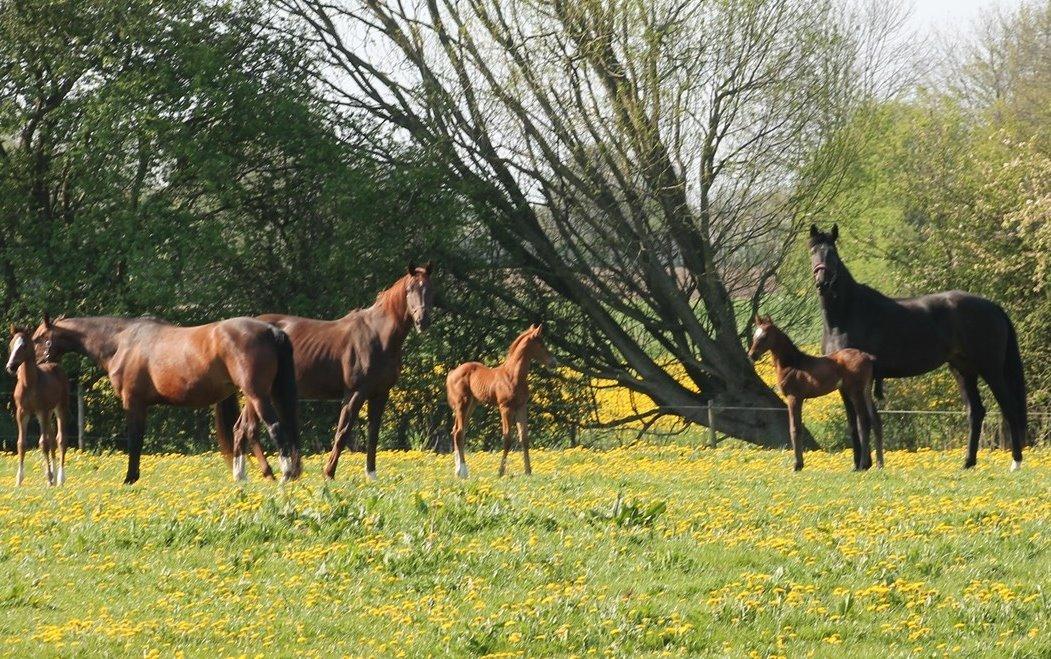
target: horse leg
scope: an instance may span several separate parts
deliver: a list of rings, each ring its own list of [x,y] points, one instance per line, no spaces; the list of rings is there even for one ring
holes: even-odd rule
[[[44,472],[48,485],[54,485],[54,471],[52,466],[53,440],[51,433],[50,414],[48,411],[35,414],[40,428],[39,446],[42,456]]]
[[[515,416],[519,439],[522,446],[525,475],[532,475],[529,453],[529,442],[527,422],[527,405],[523,404],[521,408],[515,412]]]
[[[470,399],[464,404],[458,405],[454,410],[454,421],[452,431],[452,438],[455,466],[455,473],[460,478],[465,480],[468,476],[468,469],[464,453],[464,449],[465,433],[468,421],[476,405],[476,401]]]
[[[507,458],[511,448],[511,419],[512,413],[510,409],[501,406],[500,409],[502,440],[503,440],[503,451],[498,473],[500,477],[505,476]]]
[[[1007,420],[1011,435],[1012,455],[1012,471],[1020,469],[1022,460],[1022,447],[1025,437],[1024,410],[1019,403],[1017,397],[1013,395],[1008,386],[1006,380],[1000,375],[984,378],[998,403],[1004,418]]]
[[[804,465],[802,453],[802,444],[798,437],[802,424],[802,413],[803,399],[792,396],[787,398],[788,406],[790,438],[795,458],[794,467],[794,471],[801,471]]]
[[[236,482],[242,482],[247,481],[246,462],[244,451],[246,442],[251,443],[253,438],[258,443],[257,434],[258,424],[256,415],[252,405],[246,404],[234,425],[233,432],[231,469],[232,473],[232,479]]]
[[[324,472],[324,477],[330,480],[334,479],[335,474],[341,452],[347,445],[347,441],[351,434],[359,412],[365,399],[360,393],[354,392],[345,397],[337,426],[332,448]]]
[[[388,400],[389,390],[383,390],[369,399],[367,416],[368,420],[368,432],[366,448],[366,477],[370,480],[376,480],[376,458],[379,432],[383,414]]]
[[[881,470],[884,466],[884,449],[882,424],[871,390],[867,387],[863,390],[865,405],[865,411],[868,416],[871,429],[871,434],[875,436],[876,458],[876,466]]]
[[[140,465],[143,442],[145,432],[146,414],[146,407],[127,407],[126,412],[127,440],[128,444],[128,467],[124,485],[134,484],[140,478]]]
[[[977,454],[982,424],[986,414],[986,409],[983,404],[979,393],[977,376],[963,373],[955,368],[949,367],[956,379],[969,414],[970,427],[967,451],[964,467],[965,469],[975,467],[977,460]]]
[[[58,453],[56,483],[59,487],[65,483],[64,469],[67,447],[66,427],[68,416],[68,403],[64,403],[55,409],[55,415],[57,430],[57,437],[56,435]]]
[[[861,449],[857,426],[857,414],[852,403],[847,395],[841,389],[840,393],[843,401],[848,429],[850,435],[854,461],[854,470],[858,471],[862,469]]]
[[[872,467],[872,458],[870,442],[871,418],[868,411],[868,407],[864,393],[855,390],[851,394],[852,402],[856,411],[857,424],[860,441],[862,459],[861,468],[866,471]]]
[[[19,408],[16,413],[16,418],[18,429],[17,449],[19,462],[16,474],[16,486],[20,486],[24,478],[24,461],[26,445],[26,435],[28,428],[29,416]]]
[[[272,441],[280,448],[279,460],[282,472],[281,483],[287,482],[298,477],[294,467],[298,456],[294,455],[287,443],[276,408],[268,392],[262,394],[245,392],[246,406],[251,405],[260,421],[264,424]],[[235,432],[235,457],[237,454],[237,438],[239,434]],[[243,461],[243,443],[241,447],[242,452],[241,458]]]

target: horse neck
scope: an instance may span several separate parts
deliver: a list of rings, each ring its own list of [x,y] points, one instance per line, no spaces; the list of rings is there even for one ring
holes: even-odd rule
[[[381,292],[377,297],[376,303],[366,311],[381,320],[377,325],[380,329],[380,337],[382,344],[395,351],[400,349],[412,326],[412,319],[409,313],[405,290],[409,276],[404,276],[387,289]]]
[[[133,320],[111,317],[83,317],[62,320],[63,328],[73,336],[73,351],[91,358],[101,367],[105,369],[110,359],[116,351],[117,345],[117,334],[128,326]]]
[[[526,381],[532,362],[532,358],[526,353],[524,342],[510,351],[502,367],[510,376],[513,383],[517,387]]]
[[[777,371],[781,371],[788,368],[799,368],[804,360],[806,356],[791,340],[788,336],[781,332],[778,332],[779,339],[769,348]]]
[[[18,380],[23,383],[26,388],[31,391],[35,388],[39,380],[40,373],[40,369],[33,356],[21,363],[17,371]]]

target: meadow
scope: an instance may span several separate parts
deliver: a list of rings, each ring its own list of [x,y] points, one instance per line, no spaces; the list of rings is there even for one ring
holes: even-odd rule
[[[365,482],[361,455],[348,455],[338,482],[320,481],[321,457],[308,459],[306,479],[283,488],[256,480],[234,487],[219,456],[146,455],[141,483],[122,488],[123,455],[71,452],[65,488],[45,488],[34,452],[24,488],[11,487],[15,464],[10,455],[0,459],[0,610],[0,653],[10,655],[256,656],[597,655],[696,654],[728,656],[1044,656],[1051,654],[1051,450],[1029,450],[1023,471],[1009,474],[1005,451],[982,451],[977,469],[961,472],[961,451],[890,452],[887,470],[853,474],[844,453],[810,453],[805,471],[792,474],[787,453],[739,448],[701,449],[643,444],[616,450],[535,451],[533,477],[495,478],[496,454],[470,454],[471,479],[455,480],[450,457],[418,452],[382,452],[377,483]],[[517,453],[511,471],[521,472]]]

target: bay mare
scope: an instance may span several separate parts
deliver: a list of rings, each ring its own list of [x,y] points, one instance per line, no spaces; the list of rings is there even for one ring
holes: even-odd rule
[[[542,342],[542,325],[532,325],[511,343],[504,363],[492,368],[478,362],[467,362],[450,371],[446,379],[447,398],[454,415],[452,437],[457,476],[467,478],[468,472],[464,452],[464,442],[467,423],[478,403],[499,407],[503,450],[498,475],[505,475],[507,458],[511,447],[511,424],[515,423],[523,451],[524,473],[531,476],[527,420],[527,409],[529,396],[528,375],[533,361],[539,361],[549,366],[555,365],[555,359]]]
[[[787,403],[790,437],[795,456],[795,472],[803,469],[802,444],[797,435],[803,426],[802,409],[804,400],[823,396],[836,390],[858,410],[857,428],[864,451],[868,448],[870,432],[876,435],[877,466],[883,468],[883,446],[882,427],[872,395],[874,357],[859,350],[849,348],[835,351],[825,356],[815,356],[807,354],[798,348],[785,333],[778,328],[769,317],[755,316],[756,328],[748,355],[755,362],[767,351],[771,353],[775,368],[778,386]]]
[[[216,404],[241,391],[246,399],[245,409],[253,409],[264,421],[281,454],[285,479],[297,478],[301,471],[298,436],[297,399],[291,343],[282,331],[252,318],[236,318],[194,327],[181,327],[154,318],[90,317],[49,319],[47,315],[34,334],[39,359],[53,362],[69,351],[87,356],[106,372],[126,414],[129,459],[125,485],[137,482],[148,407],[156,404],[198,408]],[[221,421],[222,410],[216,409],[220,448],[229,460],[230,436],[224,436],[225,426]]]
[[[412,327],[424,332],[430,324],[433,307],[432,264],[428,262],[420,267],[410,265],[405,274],[377,296],[376,302],[368,308],[351,310],[344,317],[334,320],[320,320],[280,314],[265,314],[257,318],[279,328],[288,334],[294,347],[296,377],[300,394],[304,399],[341,400],[342,404],[331,451],[323,473],[327,479],[334,479],[341,451],[346,448],[361,407],[367,402],[368,432],[366,446],[366,475],[370,480],[376,476],[376,453],[381,422],[390,391],[400,374],[404,341]],[[249,442],[265,477],[271,473],[263,451],[256,438],[256,417],[248,409],[233,430],[235,470],[238,462],[242,465],[240,477],[244,478],[244,443]]]
[[[986,382],[998,403],[1010,429],[1013,470],[1020,468],[1027,424],[1024,374],[1015,330],[1005,311],[998,304],[979,296],[959,291],[947,291],[913,298],[893,299],[855,280],[839,257],[836,246],[839,231],[835,224],[827,234],[812,224],[809,242],[814,280],[820,297],[824,320],[823,350],[827,353],[844,348],[857,348],[875,356],[876,389],[881,392],[881,379],[918,376],[947,363],[956,380],[969,411],[970,431],[964,468],[976,465],[981,427],[986,411],[979,394],[978,378]],[[871,467],[871,457],[859,441],[855,422],[856,408],[845,396],[844,404],[852,440],[856,467],[863,469]]]
[[[36,353],[30,330],[12,326],[9,357],[5,368],[17,378],[13,396],[18,432],[17,446],[18,464],[15,481],[17,487],[22,484],[24,476],[24,460],[27,441],[28,425],[31,417],[36,417],[40,428],[39,445],[43,459],[45,476],[49,485],[62,485],[65,481],[64,469],[67,446],[66,428],[69,417],[69,380],[62,368],[56,363],[37,364]],[[57,422],[57,435],[52,428],[52,415]]]

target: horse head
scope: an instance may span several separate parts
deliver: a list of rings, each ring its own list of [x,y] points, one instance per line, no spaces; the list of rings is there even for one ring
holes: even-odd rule
[[[417,330],[421,332],[426,330],[431,323],[431,316],[434,304],[434,295],[430,276],[434,265],[429,261],[421,266],[408,265],[408,272],[409,278],[405,288],[407,309]]]
[[[11,335],[11,339],[9,345],[9,358],[6,364],[6,368],[9,373],[15,374],[21,364],[31,360],[35,360],[35,354],[34,345],[29,330],[24,328],[19,328],[12,324],[10,327]]]
[[[833,287],[839,276],[842,266],[836,247],[836,242],[838,238],[838,227],[835,223],[828,233],[820,231],[817,226],[812,224],[810,228],[809,248],[815,285],[820,292],[825,293]]]

